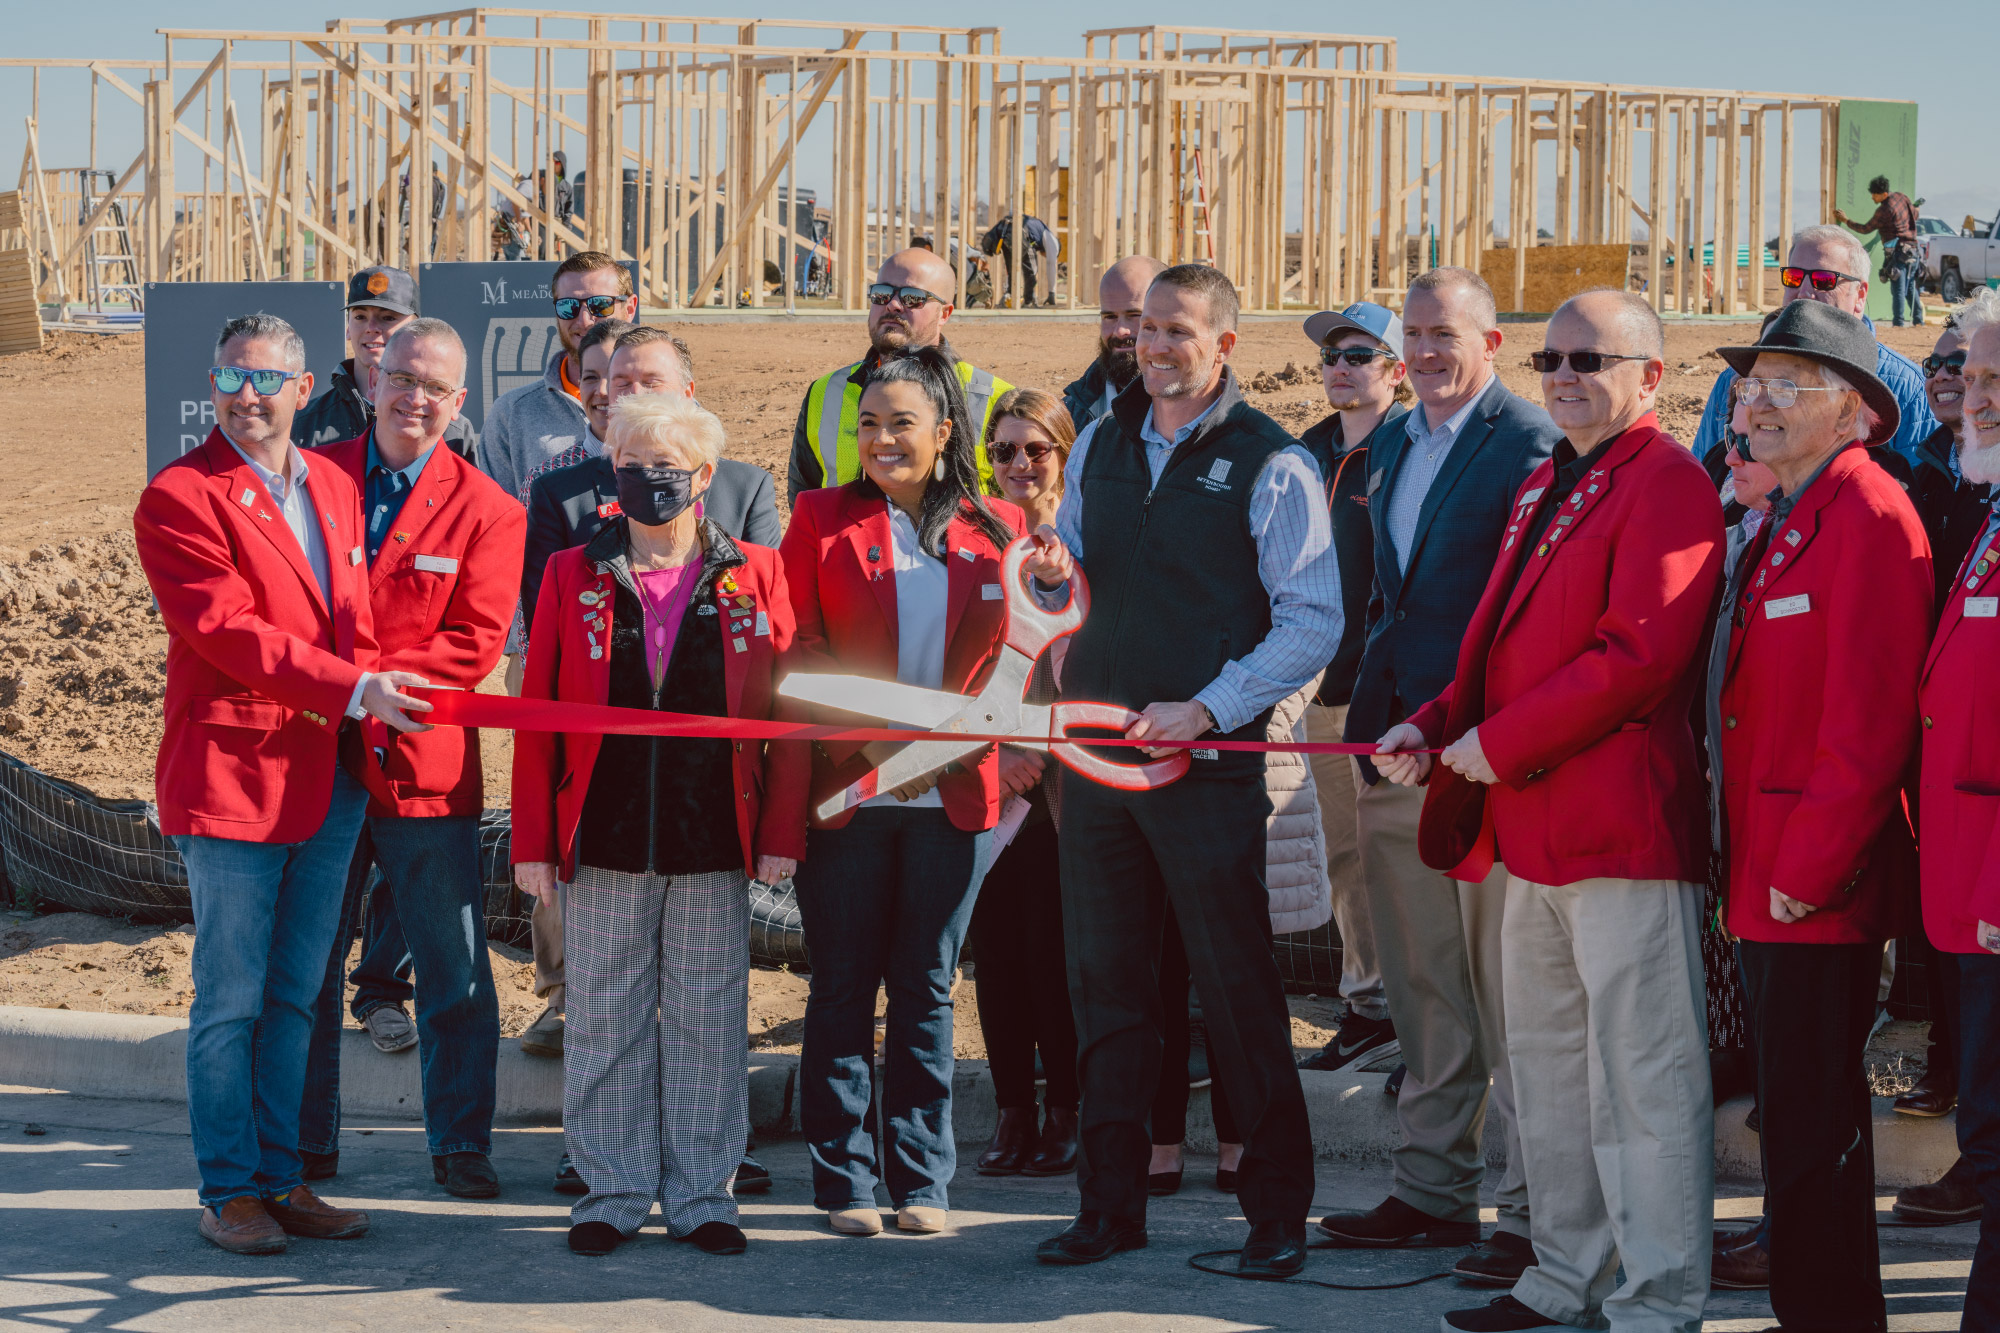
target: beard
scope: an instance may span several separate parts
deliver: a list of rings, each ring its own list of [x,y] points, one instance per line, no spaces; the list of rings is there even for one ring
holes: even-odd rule
[[[901,355],[915,349],[917,345],[909,328],[901,324],[885,323],[870,331],[871,348],[879,354]]]
[[[1966,435],[1959,452],[1960,469],[1966,480],[1975,484],[1989,484],[2000,482],[2000,429],[1981,432],[1968,421]]]
[[[1114,342],[1100,338],[1099,343],[1098,361],[1114,391],[1121,392],[1139,377],[1139,368],[1134,341]]]

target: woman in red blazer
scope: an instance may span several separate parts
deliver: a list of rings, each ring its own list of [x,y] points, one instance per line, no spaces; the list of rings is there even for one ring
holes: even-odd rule
[[[953,1058],[951,985],[1000,803],[997,757],[992,747],[933,783],[923,779],[812,827],[796,890],[813,965],[800,1072],[802,1121],[814,1165],[815,1200],[839,1233],[874,1234],[883,1226],[873,1200],[878,1177],[887,1185],[902,1230],[942,1230],[956,1161],[950,1111]],[[858,405],[862,476],[846,486],[801,494],[781,548],[797,626],[788,664],[793,670],[864,675],[962,694],[976,693],[992,669],[1006,631],[1000,553],[1025,527],[1018,508],[980,497],[974,436],[951,362],[929,348],[873,370]],[[824,744],[814,747],[814,805],[866,773],[897,747]],[[888,995],[883,1170],[863,1120],[870,1105],[874,1002],[878,984]]]
[[[569,1152],[590,1193],[575,1205],[569,1245],[579,1254],[605,1254],[635,1233],[658,1201],[671,1234],[714,1254],[743,1251],[731,1185],[747,1136],[748,879],[782,880],[804,852],[805,757],[802,743],[524,732],[515,741],[512,859],[521,889],[538,898],[562,890],[568,965],[564,1114]],[[614,405],[608,444],[623,513],[585,545],[552,556],[540,592],[522,697],[757,720],[775,715],[778,666],[792,639],[792,613],[777,553],[733,540],[695,511],[724,442],[715,416],[679,395],[632,395]]]

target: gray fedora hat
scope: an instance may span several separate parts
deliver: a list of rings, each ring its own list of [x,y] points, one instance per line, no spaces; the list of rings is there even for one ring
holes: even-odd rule
[[[1877,374],[1879,347],[1867,326],[1858,318],[1814,300],[1796,300],[1785,306],[1768,323],[1754,345],[1718,347],[1718,354],[1740,375],[1748,376],[1760,353],[1779,353],[1806,358],[1830,368],[1860,392],[1864,402],[1880,420],[1865,445],[1883,444],[1895,436],[1900,424],[1900,407],[1893,393]]]

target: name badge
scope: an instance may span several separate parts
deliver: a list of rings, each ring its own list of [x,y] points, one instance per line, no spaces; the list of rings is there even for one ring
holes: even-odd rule
[[[364,561],[365,557],[363,548],[357,545],[351,549],[348,555],[348,561],[351,566],[360,566]]]
[[[1004,593],[1002,585],[995,583],[982,584],[981,593],[982,601],[1003,600]]]
[[[1768,601],[1763,605],[1767,619],[1778,619],[1808,612],[1811,608],[1808,594],[1797,595]]]
[[[754,633],[758,636],[768,636],[770,631],[767,614],[761,610],[756,613]]]
[[[1967,618],[1994,618],[2000,615],[2000,597],[1989,596],[1985,597],[1969,597],[1965,599],[1962,615]]]
[[[459,562],[458,558],[418,553],[413,556],[413,564],[417,570],[445,574],[454,573],[458,570]]]
[[[960,547],[956,553],[961,558],[968,561],[972,561],[976,558],[973,552],[966,548]]]

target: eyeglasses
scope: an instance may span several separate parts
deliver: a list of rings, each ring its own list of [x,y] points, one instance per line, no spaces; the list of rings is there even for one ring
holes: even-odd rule
[[[216,366],[209,371],[213,386],[226,396],[240,393],[246,380],[261,397],[269,397],[276,394],[288,382],[298,377],[303,372],[272,369],[250,369]]]
[[[419,391],[430,401],[443,401],[458,392],[458,388],[440,382],[425,380],[405,372],[388,372],[383,377],[393,389],[400,393],[413,394]]]
[[[1531,353],[1528,359],[1533,368],[1544,374],[1554,373],[1562,367],[1565,359],[1576,372],[1582,374],[1594,374],[1600,372],[1607,362],[1652,359],[1644,355],[1611,354],[1594,351],[1560,352],[1545,349]]]
[[[1851,390],[1826,386],[1801,386],[1787,379],[1743,378],[1736,381],[1735,390],[1739,401],[1749,407],[1765,396],[1774,408],[1786,408],[1792,406],[1800,393],[1817,392],[1847,392]]]
[[[555,311],[559,319],[566,321],[575,319],[582,310],[587,308],[592,315],[602,318],[611,315],[626,298],[612,295],[594,295],[585,298],[571,297],[555,298],[554,303]]]
[[[872,306],[886,306],[893,300],[900,299],[906,309],[914,311],[933,301],[944,302],[944,298],[922,288],[913,286],[900,286],[884,283],[876,283],[867,287],[867,297]]]
[[[1921,363],[1926,378],[1932,378],[1938,375],[1941,371],[1948,370],[1955,376],[1962,376],[1967,356],[1963,350],[1943,357],[1933,355],[1925,357]]]
[[[1796,289],[1802,286],[1809,277],[1814,291],[1830,292],[1842,282],[1861,282],[1865,279],[1828,269],[1807,269],[1802,267],[1786,266],[1780,268],[1780,278],[1784,287]]]
[[[1011,442],[997,442],[988,446],[987,453],[993,464],[1004,466],[1011,464],[1018,453],[1024,455],[1028,462],[1037,463],[1054,451],[1055,446],[1045,442],[1018,444]]]
[[[1322,347],[1318,356],[1323,366],[1331,366],[1340,361],[1353,368],[1360,368],[1377,358],[1393,361],[1398,359],[1393,352],[1382,348],[1350,347],[1346,348]]]

